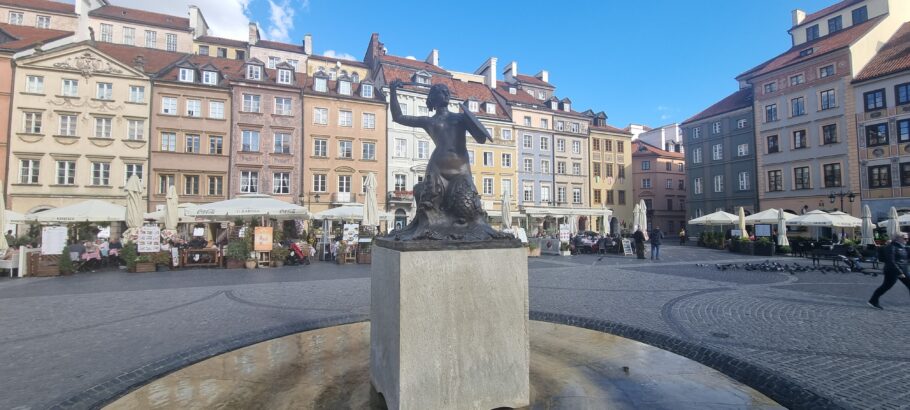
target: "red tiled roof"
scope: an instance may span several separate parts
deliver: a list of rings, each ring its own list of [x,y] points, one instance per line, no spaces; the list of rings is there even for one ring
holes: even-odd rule
[[[860,82],[903,71],[910,70],[910,22],[906,22],[900,28],[872,59],[860,72],[855,78],[853,82]]]
[[[654,146],[639,140],[636,140],[633,145],[633,156],[650,155],[655,155],[664,157],[668,157],[680,159],[685,159],[684,154],[676,152],[668,151],[655,147]]]
[[[844,9],[858,3],[859,3],[865,0],[844,0],[842,1],[813,13],[807,15],[803,21],[798,25],[804,25],[812,22],[828,15]]]
[[[381,55],[381,62],[396,65],[398,65],[417,70],[425,70],[432,73],[436,73],[450,75],[447,71],[437,66],[424,62],[425,61],[411,59],[389,55]]]
[[[190,23],[188,18],[168,15],[164,14],[129,8],[107,5],[96,9],[89,12],[89,16],[144,24],[159,27],[185,31],[190,31]]]
[[[855,41],[860,38],[877,25],[885,16],[880,16],[857,25],[845,29],[830,35],[792,47],[787,51],[739,75],[737,79],[745,77],[752,78],[810,59],[825,55],[849,46]],[[801,51],[813,48],[812,54],[804,57],[799,56]]]
[[[265,40],[260,40],[253,46],[271,49],[298,53],[303,54],[305,53],[304,47],[301,45],[292,44]]]
[[[245,61],[233,60],[235,63],[228,62],[228,59],[218,59],[221,63],[223,67],[222,73],[229,81],[245,82],[252,84],[259,84],[282,87],[301,89],[306,81],[306,73],[294,72],[295,84],[281,84],[277,83],[277,70],[267,68],[263,66],[263,81],[247,80],[246,77]]]
[[[344,64],[366,68],[369,68],[366,64],[360,61],[354,60],[342,59],[331,57],[316,55],[310,55],[309,59],[321,60],[331,62],[340,62]]]
[[[222,75],[222,83],[229,78],[224,73],[235,73],[242,70],[244,62],[240,60],[196,55],[188,55],[186,61],[198,67],[209,64],[215,67]],[[168,69],[158,74],[156,79],[168,81],[177,81],[179,76],[179,66],[173,65]]]
[[[74,4],[62,3],[62,2],[46,0],[0,0],[0,5],[19,7],[22,8],[69,14],[75,14],[75,8]]]
[[[607,124],[603,126],[597,126],[592,123],[590,128],[593,130],[600,130],[615,133],[626,135],[633,135],[629,131],[617,128]]]
[[[520,82],[542,87],[551,88],[556,88],[549,83],[535,77],[526,75],[519,74],[514,76],[514,78],[518,79]]]
[[[152,76],[187,55],[186,54],[155,49],[130,46],[110,43],[99,42],[95,44],[95,48],[104,53],[119,61],[123,64],[130,67],[134,67],[137,57],[141,57],[144,61],[144,72]]]
[[[211,36],[201,36],[196,39],[197,42],[201,42],[222,45],[238,48],[246,48],[249,44],[245,41],[235,40],[231,39]]]
[[[72,32],[48,29],[41,29],[29,26],[15,25],[0,23],[0,30],[13,39],[5,42],[0,42],[0,50],[17,51],[23,50],[39,44],[45,43],[73,35]]]
[[[746,87],[735,92],[716,103],[692,117],[684,121],[683,124],[700,120],[751,106],[753,102],[753,89],[750,87]]]
[[[351,95],[344,95],[337,92],[337,80],[327,80],[327,91],[325,92],[314,91],[313,87],[315,81],[315,77],[308,77],[305,82],[304,91],[307,95],[324,96],[329,96],[342,98],[384,103],[385,101],[383,97],[374,89],[373,98],[365,98],[361,97],[360,91],[362,83],[352,83]]]
[[[544,102],[522,90],[516,88],[516,93],[512,95],[509,91],[510,85],[506,84],[498,83],[496,91],[498,94],[511,103],[539,106],[543,106]]]
[[[449,88],[452,99],[464,101],[471,99],[479,102],[496,104],[498,107],[495,115],[489,114],[482,108],[475,114],[479,117],[484,117],[504,119],[508,119],[504,108],[498,102],[493,94],[492,90],[484,84],[480,83],[463,81],[444,76],[433,76],[431,80],[432,84],[444,84]],[[393,66],[383,65],[381,69],[387,84],[397,79],[406,82],[411,81],[411,76],[417,70],[408,70]],[[426,93],[428,89],[424,87],[420,87],[406,86],[407,89],[418,92]]]

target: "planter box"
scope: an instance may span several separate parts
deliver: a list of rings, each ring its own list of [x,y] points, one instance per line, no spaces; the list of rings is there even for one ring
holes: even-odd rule
[[[357,263],[360,264],[371,264],[372,255],[369,253],[361,253],[357,255]]]
[[[227,260],[226,258],[226,268],[231,269],[240,269],[245,268],[245,261],[241,260],[237,260],[228,258]]]
[[[529,248],[528,251],[528,256],[531,257],[539,257],[541,254],[541,249],[538,247],[537,247],[533,249]]]
[[[754,255],[759,256],[775,256],[775,247],[772,243],[771,245],[764,246],[756,245],[754,248]]]
[[[571,251],[560,251],[560,255],[563,256],[571,256]]]
[[[135,267],[130,272],[137,273],[152,272],[156,271],[156,264],[149,262],[145,262],[141,263],[136,263]]]

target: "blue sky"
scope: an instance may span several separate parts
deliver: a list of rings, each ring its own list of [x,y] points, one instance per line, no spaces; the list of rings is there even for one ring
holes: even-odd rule
[[[195,0],[219,35],[245,38],[244,16],[259,23],[263,35],[282,41],[299,43],[305,33],[312,33],[315,52],[362,57],[371,32],[378,32],[391,54],[424,58],[433,47],[440,50],[441,65],[449,70],[474,71],[487,57],[498,56],[500,67],[516,59],[520,73],[532,75],[545,68],[560,97],[570,97],[576,109],[605,110],[612,125],[623,126],[634,122],[653,126],[682,121],[737,89],[734,76],[789,48],[790,11],[798,7],[811,13],[836,2],[833,0],[671,0],[564,2],[524,1],[520,2],[460,0],[452,3],[404,0],[389,2],[310,0]],[[146,8],[168,7],[171,13],[187,0],[159,0],[151,5],[145,0],[114,0],[115,4]]]

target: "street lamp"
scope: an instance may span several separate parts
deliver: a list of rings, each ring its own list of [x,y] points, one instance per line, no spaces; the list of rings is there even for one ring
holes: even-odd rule
[[[838,192],[831,192],[828,197],[831,204],[834,204],[835,199],[839,197],[840,201],[840,208],[837,210],[843,211],[844,207],[844,197],[847,197],[850,203],[854,203],[856,195],[851,191],[844,191],[842,190]],[[843,240],[845,232],[844,228],[842,228],[841,240],[842,238]]]

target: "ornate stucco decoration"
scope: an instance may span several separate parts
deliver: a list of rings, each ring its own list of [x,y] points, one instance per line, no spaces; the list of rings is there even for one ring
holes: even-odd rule
[[[102,60],[96,57],[90,52],[86,52],[81,55],[67,58],[66,61],[53,64],[53,67],[68,70],[79,71],[83,77],[87,78],[97,74],[121,74],[124,72],[117,68],[110,63]]]
[[[107,112],[122,111],[125,105],[117,104],[113,101],[81,99],[77,98],[55,98],[46,100],[48,104],[55,107],[68,108],[81,108],[85,107],[102,112]]]

